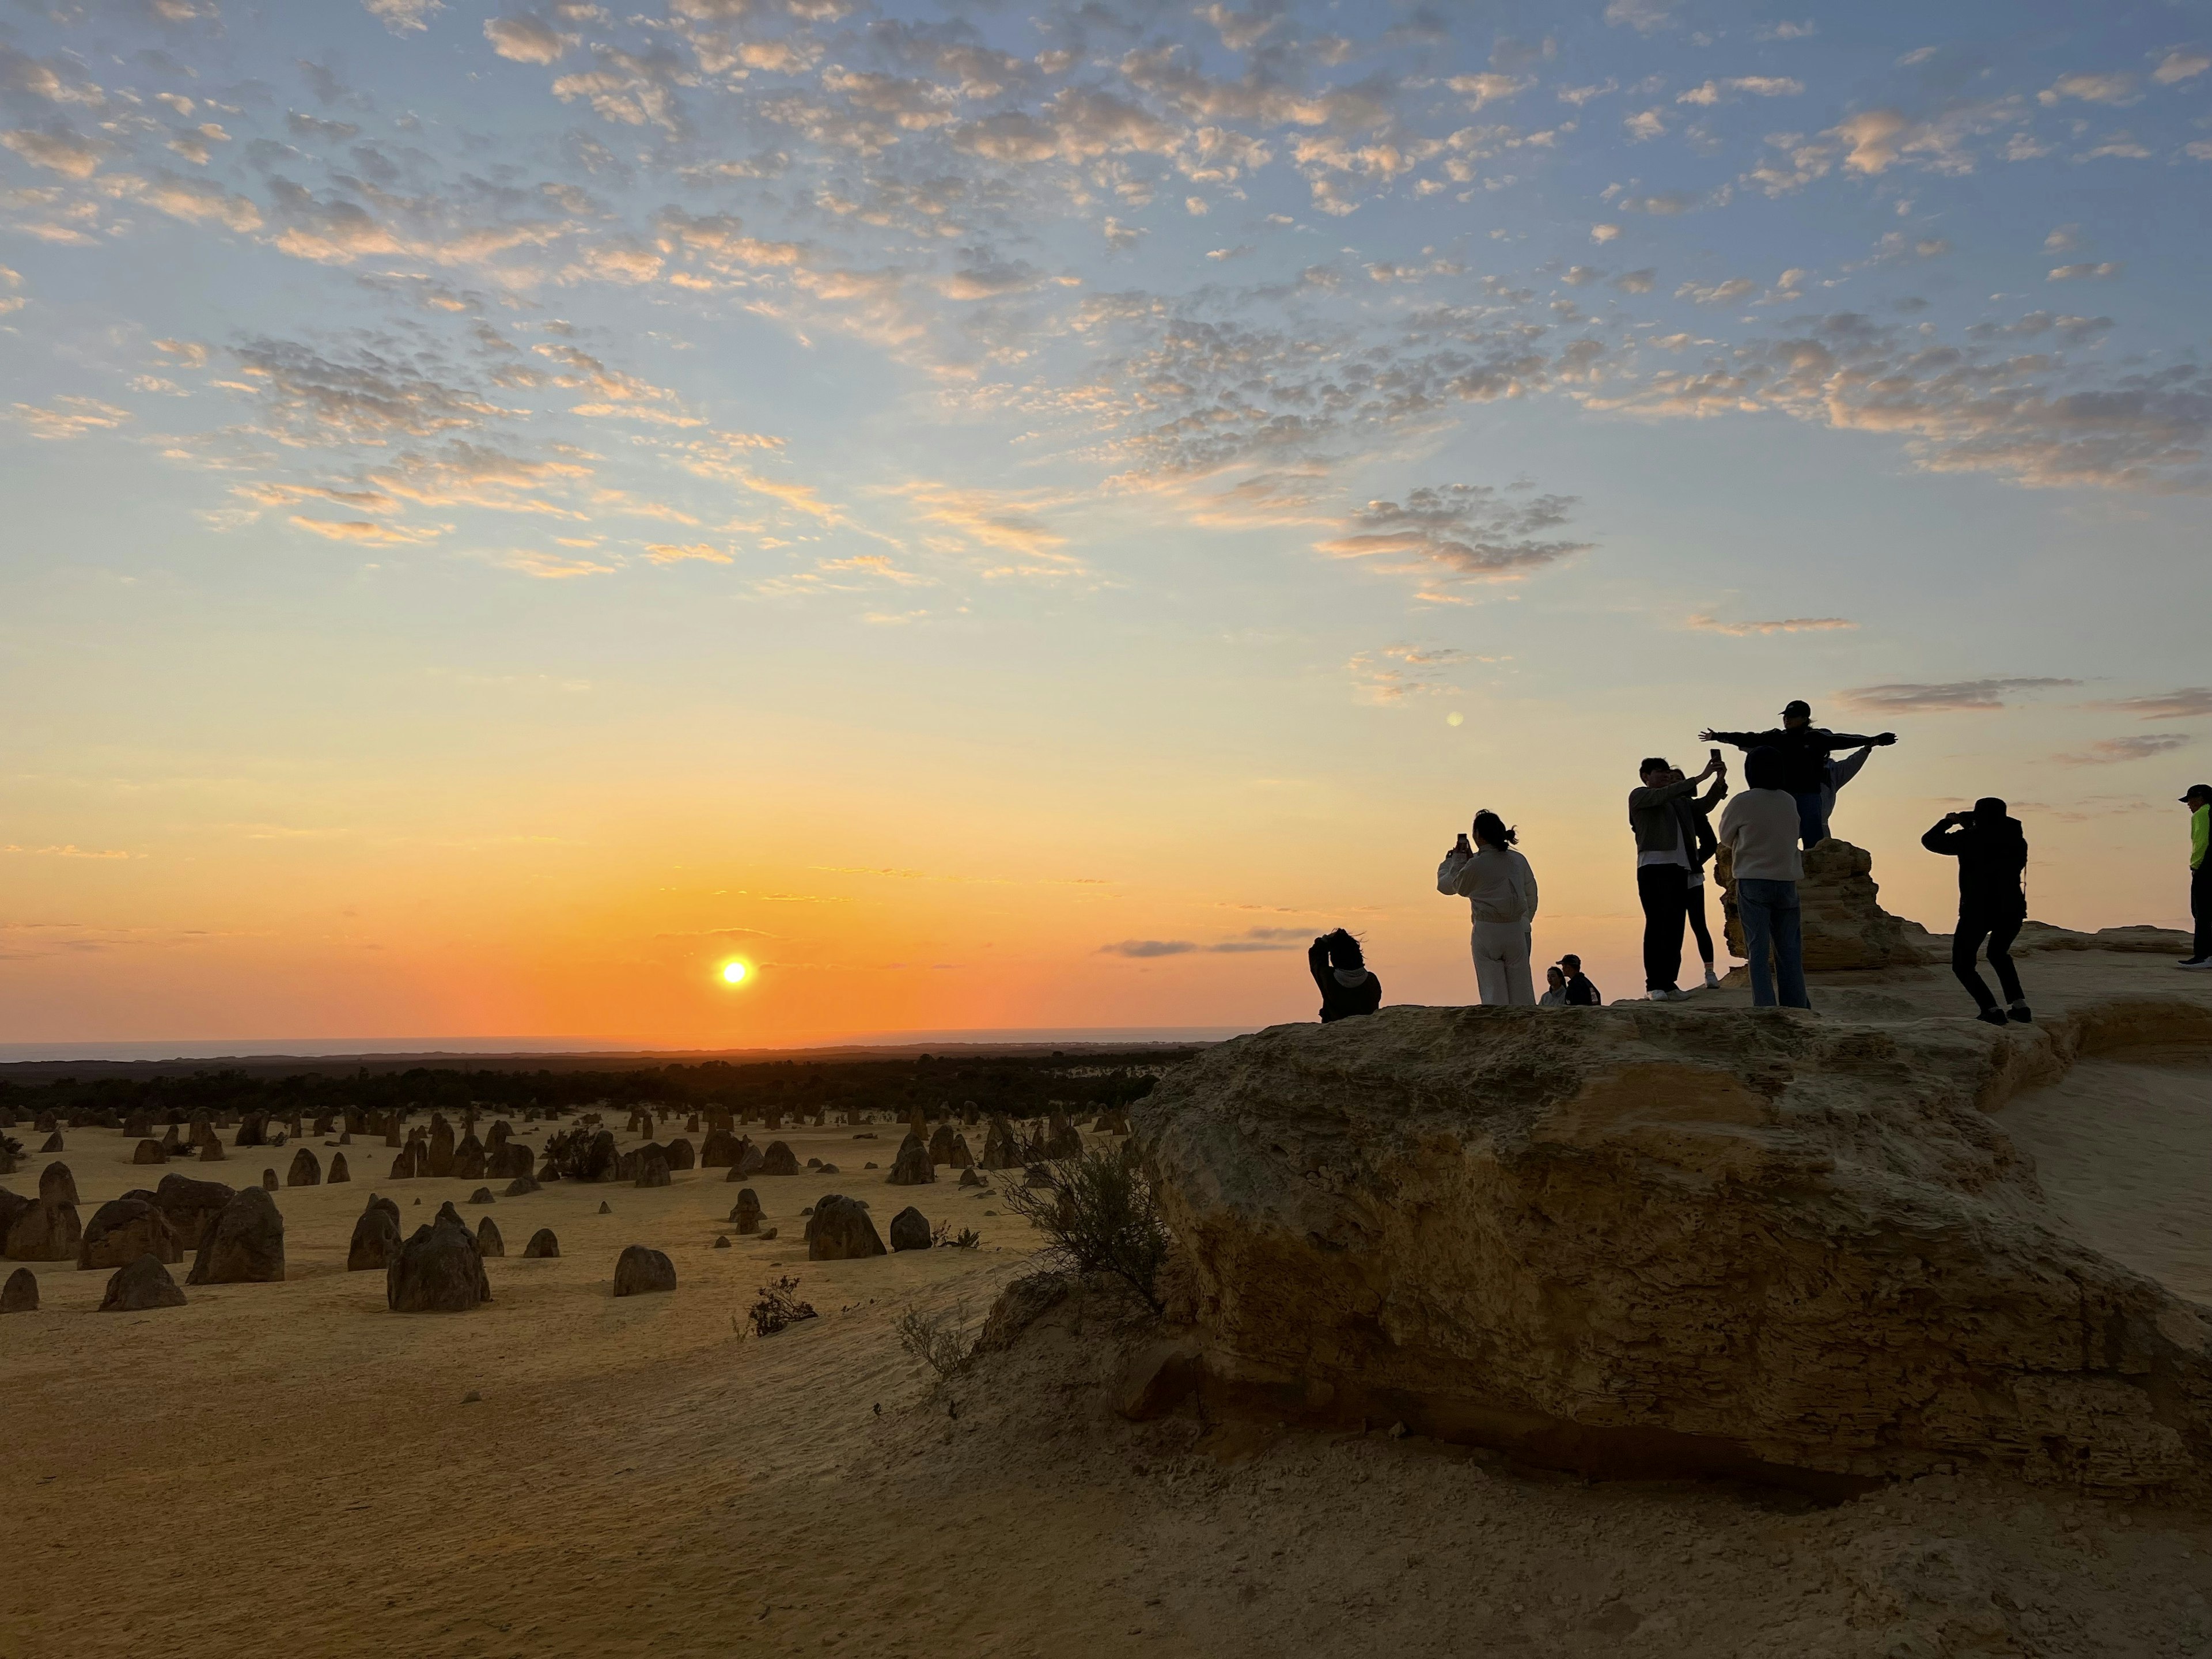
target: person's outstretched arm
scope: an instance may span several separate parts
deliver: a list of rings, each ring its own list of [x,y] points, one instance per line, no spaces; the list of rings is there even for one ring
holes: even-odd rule
[[[1821,735],[1820,741],[1824,750],[1828,751],[1843,749],[1893,745],[1897,741],[1896,733],[1891,732],[1867,735],[1829,732]]]
[[[1859,748],[1856,753],[1831,763],[1830,787],[1838,792],[1851,781],[1863,767],[1870,755],[1872,748],[1871,744]]]
[[[1947,856],[1959,856],[1965,834],[1964,827],[1958,823],[1956,815],[1947,815],[1923,836],[1921,843],[1928,851]]]
[[[1708,729],[1699,732],[1699,740],[1708,744],[1717,743],[1747,750],[1757,745],[1770,735],[1765,732],[1727,732]]]

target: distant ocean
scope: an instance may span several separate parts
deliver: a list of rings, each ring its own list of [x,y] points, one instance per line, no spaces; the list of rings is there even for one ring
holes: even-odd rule
[[[0,1064],[62,1061],[146,1061],[290,1055],[323,1059],[356,1055],[473,1056],[594,1054],[764,1054],[848,1047],[919,1048],[931,1046],[1165,1043],[1213,1042],[1259,1028],[1249,1027],[1060,1028],[877,1032],[831,1035],[774,1045],[707,1046],[622,1036],[558,1037],[529,1036],[179,1040],[96,1042],[0,1043]]]

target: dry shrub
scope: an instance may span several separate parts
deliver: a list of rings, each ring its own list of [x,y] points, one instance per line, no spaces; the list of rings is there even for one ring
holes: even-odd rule
[[[969,1308],[964,1301],[952,1309],[927,1313],[918,1308],[908,1308],[895,1326],[902,1346],[908,1353],[926,1364],[942,1380],[949,1380],[966,1370],[974,1359],[973,1347],[965,1333]]]
[[[757,1288],[758,1299],[750,1310],[748,1316],[756,1336],[763,1337],[781,1332],[797,1322],[817,1317],[817,1310],[808,1303],[798,1299],[794,1294],[799,1282],[795,1277],[786,1275],[768,1286]]]
[[[1164,1308],[1157,1284],[1171,1243],[1132,1144],[1109,1148],[1086,1148],[1082,1154],[1046,1165],[1047,1184],[1035,1188],[1009,1186],[1002,1190],[1003,1201],[1043,1232],[1048,1243],[1041,1254],[1049,1265],[1077,1274],[1103,1271],[1116,1276],[1135,1291],[1156,1314]]]

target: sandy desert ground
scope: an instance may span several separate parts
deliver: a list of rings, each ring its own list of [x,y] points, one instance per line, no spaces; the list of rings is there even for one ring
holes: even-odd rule
[[[1035,1236],[999,1203],[954,1187],[878,1188],[897,1129],[868,1143],[838,1127],[787,1133],[797,1154],[838,1162],[842,1175],[750,1179],[782,1237],[711,1249],[737,1189],[720,1170],[678,1173],[668,1189],[561,1183],[492,1206],[509,1255],[489,1264],[495,1302],[471,1315],[398,1316],[385,1310],[383,1274],[343,1270],[350,1225],[372,1190],[398,1198],[408,1229],[477,1183],[383,1181],[392,1153],[358,1143],[350,1184],[281,1191],[290,1275],[286,1284],[189,1288],[184,1309],[95,1316],[105,1273],[40,1265],[41,1311],[0,1320],[0,1482],[9,1523],[0,1552],[0,1656],[102,1655],[1086,1655],[1717,1656],[2190,1655],[2212,1654],[2212,1515],[2190,1508],[2110,1503],[1976,1474],[1935,1476],[1835,1507],[1730,1486],[1587,1484],[1414,1438],[1286,1431],[1266,1423],[1121,1422],[1106,1404],[1124,1345],[1143,1335],[1127,1305],[1095,1291],[1069,1298],[1017,1346],[944,1387],[900,1348],[893,1322],[907,1306],[966,1307],[972,1325],[1026,1264]],[[2056,1208],[2098,1246],[2199,1297],[2212,1296],[2212,1073],[2193,1057],[2103,1054],[2002,1108],[1998,1121],[2033,1153]],[[904,1203],[982,1231],[982,1247],[810,1265],[797,1238],[800,1208],[832,1189],[869,1197],[880,1227]],[[2166,960],[2097,953],[2024,960],[2039,1010],[2130,990],[2172,994]],[[1956,988],[1936,971],[1820,989],[1824,1006],[1957,1015]],[[118,1133],[67,1131],[83,1213],[146,1178]],[[823,1316],[763,1340],[736,1329],[755,1286],[787,1271]],[[674,1295],[611,1299],[613,1261],[633,1241],[667,1250],[679,1275]],[[289,1165],[290,1147],[182,1169],[240,1183]],[[560,1234],[560,1261],[519,1258],[538,1225]]]

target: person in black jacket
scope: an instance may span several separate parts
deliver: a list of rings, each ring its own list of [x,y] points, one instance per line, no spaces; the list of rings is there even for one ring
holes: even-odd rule
[[[1808,849],[1825,836],[1826,828],[1826,758],[1832,751],[1868,746],[1888,746],[1897,742],[1893,732],[1869,736],[1836,732],[1812,726],[1809,704],[1795,699],[1784,707],[1782,727],[1759,732],[1702,732],[1701,741],[1723,743],[1747,750],[1765,746],[1778,750],[1784,771],[1779,787],[1796,799],[1802,843]]]
[[[2026,919],[2027,907],[2022,882],[2028,850],[2021,823],[2008,816],[2006,802],[1996,798],[1983,798],[1970,813],[1949,813],[1922,836],[1927,850],[1959,860],[1960,913],[1954,937],[1952,966],[1955,975],[1977,1002],[1980,1020],[2002,1026],[2008,1020],[2027,1024],[2032,1017],[2008,950]],[[1988,958],[2010,1006],[2001,1012],[1975,964],[1985,938]]]
[[[1324,1024],[1351,1017],[1372,1015],[1378,1008],[1382,993],[1378,978],[1365,967],[1361,943],[1343,928],[1315,939],[1309,951],[1309,966],[1323,1000],[1319,1017]]]
[[[1685,797],[1674,802],[1674,808],[1683,825],[1691,868],[1686,895],[1686,915],[1701,956],[1705,988],[1717,988],[1721,982],[1716,969],[1716,950],[1707,920],[1705,899],[1706,866],[1718,846],[1709,813],[1729,792],[1725,769],[1722,769],[1712,788],[1704,797]],[[1685,775],[1679,767],[1672,769],[1673,779],[1679,782]]]

